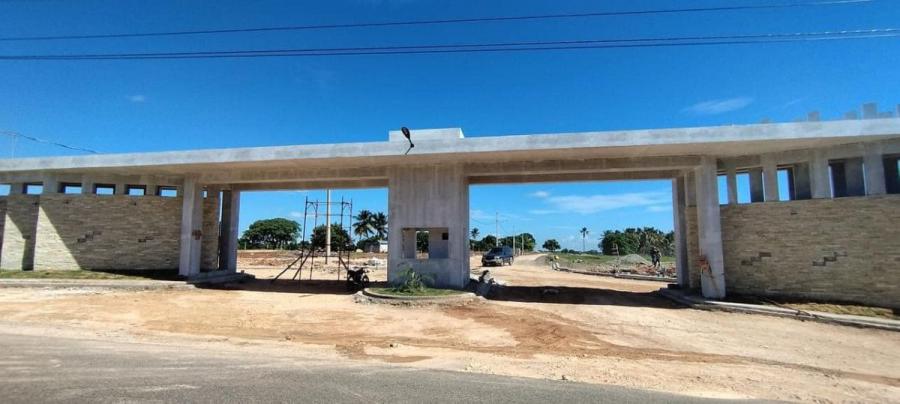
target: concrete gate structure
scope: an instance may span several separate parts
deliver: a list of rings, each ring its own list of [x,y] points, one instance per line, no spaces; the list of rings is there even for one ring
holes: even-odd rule
[[[412,130],[415,147],[409,153],[406,139],[397,130],[384,142],[225,149],[0,160],[0,183],[10,183],[10,195],[0,198],[0,268],[7,270],[92,269],[176,269],[188,279],[213,271],[235,272],[240,192],[253,190],[326,189],[387,187],[389,192],[389,281],[406,265],[433,275],[438,286],[464,288],[469,281],[469,185],[476,184],[616,180],[670,179],[672,183],[678,279],[681,286],[700,290],[704,296],[721,298],[728,293],[789,296],[900,307],[900,119],[871,119],[711,127],[464,138],[461,129]],[[751,204],[737,204],[737,175],[749,175]],[[417,231],[429,232],[428,259],[416,258],[415,239]],[[787,170],[791,201],[778,201],[778,170]],[[729,204],[719,205],[719,176],[725,177]]]

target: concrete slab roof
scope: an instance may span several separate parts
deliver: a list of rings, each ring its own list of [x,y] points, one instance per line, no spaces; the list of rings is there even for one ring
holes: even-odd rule
[[[338,164],[343,168],[422,164],[441,162],[525,162],[545,160],[579,160],[597,158],[631,158],[685,156],[705,156],[730,157],[822,147],[884,139],[900,139],[900,119],[882,119],[787,123],[642,130],[520,135],[463,138],[459,129],[427,131],[428,136],[417,137],[414,129],[412,137],[417,146],[405,155],[408,145],[402,137],[393,136],[394,141],[354,143],[218,149],[160,152],[10,159],[0,159],[0,173],[44,172],[81,173],[99,172],[113,174],[172,174],[199,173],[227,169],[286,169],[325,168]]]

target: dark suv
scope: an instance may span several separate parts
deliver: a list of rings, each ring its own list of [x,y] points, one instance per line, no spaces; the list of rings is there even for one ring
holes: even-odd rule
[[[505,246],[501,247],[496,247],[484,254],[481,261],[483,266],[488,266],[495,265],[502,266],[504,263],[512,266],[514,258],[512,248]]]

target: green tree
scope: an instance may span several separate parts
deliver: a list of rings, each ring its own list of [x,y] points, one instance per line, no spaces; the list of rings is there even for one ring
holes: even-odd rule
[[[272,219],[259,220],[255,222],[243,233],[239,244],[249,249],[278,249],[295,248],[297,239],[300,232],[300,225],[295,221],[283,218],[274,218]]]
[[[472,249],[476,249],[477,241],[480,232],[478,228],[473,228],[470,232],[470,246]]]
[[[353,234],[361,238],[367,238],[375,232],[374,230],[373,215],[371,211],[367,210],[360,210],[355,218],[355,221],[352,226]]]
[[[382,212],[377,212],[372,214],[372,217],[371,221],[374,233],[379,240],[384,240],[388,238],[388,220],[386,215]]]
[[[333,250],[345,250],[353,249],[351,238],[347,231],[337,224],[331,224],[331,245]],[[326,231],[325,224],[314,227],[311,238],[311,244],[313,248],[320,249],[325,249]]]
[[[527,251],[533,251],[536,245],[536,241],[532,234],[528,233],[523,233],[513,236],[508,236],[500,239],[500,245],[513,247],[511,246],[515,245],[517,249],[521,249]]]
[[[542,247],[546,250],[551,252],[555,252],[557,250],[561,247],[558,241],[554,239],[549,239],[544,242]]]
[[[425,252],[428,250],[429,242],[429,233],[425,231],[416,231],[416,245],[417,251],[421,252]]]
[[[581,236],[582,234],[583,242],[583,246],[582,251],[583,253],[586,249],[585,244],[586,238],[589,233],[589,230],[585,227],[583,227],[580,231]]]

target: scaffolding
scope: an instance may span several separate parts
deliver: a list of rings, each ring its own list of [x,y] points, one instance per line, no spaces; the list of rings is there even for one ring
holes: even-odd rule
[[[293,269],[295,270],[291,280],[301,281],[303,268],[309,268],[309,280],[312,280],[313,271],[316,257],[325,252],[323,247],[328,244],[332,245],[331,256],[337,255],[338,263],[337,280],[340,281],[342,272],[346,273],[349,269],[350,261],[350,254],[353,249],[351,231],[353,213],[352,200],[346,202],[342,197],[340,202],[312,200],[307,196],[305,200],[302,233],[298,256],[295,260],[285,267],[271,282],[275,282],[283,275]],[[334,248],[335,244],[326,239],[321,252],[313,243],[313,233],[315,228],[319,226],[319,217],[324,217],[324,225],[331,226],[334,222],[333,217],[338,217],[339,228],[345,231],[349,238],[346,243],[338,243],[336,251]],[[308,222],[312,215],[313,226],[309,232],[309,239],[307,239]],[[334,210],[329,207],[340,206],[339,213],[328,213]],[[335,237],[334,232],[330,232],[332,239]],[[325,234],[330,233],[326,230]]]

